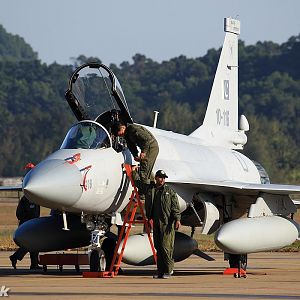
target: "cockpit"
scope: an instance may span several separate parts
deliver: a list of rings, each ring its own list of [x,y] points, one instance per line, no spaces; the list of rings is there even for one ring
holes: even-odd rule
[[[66,92],[65,96],[75,116],[80,123],[72,127],[68,133],[61,147],[63,149],[74,149],[79,148],[88,149],[92,149],[112,147],[118,152],[122,151],[123,147],[123,142],[118,138],[113,137],[111,133],[111,126],[116,122],[120,121],[124,123],[133,123],[126,101],[125,97],[120,84],[113,72],[105,65],[97,63],[88,63],[81,66],[75,70],[70,79],[68,88]]]
[[[76,69],[70,79],[68,89],[65,95],[68,102],[74,114],[79,121],[86,120],[92,120],[104,126],[110,135],[110,128],[113,123],[117,121],[121,121],[125,123],[132,123],[133,121],[130,115],[126,100],[120,84],[113,72],[105,65],[97,63],[89,63],[83,65]]]
[[[61,149],[96,149],[107,148],[111,147],[111,139],[107,131],[104,127],[100,125],[95,122],[89,121],[81,121],[81,122],[71,127],[66,136],[60,148]]]

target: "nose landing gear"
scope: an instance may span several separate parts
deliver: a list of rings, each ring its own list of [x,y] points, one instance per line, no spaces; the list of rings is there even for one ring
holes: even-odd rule
[[[91,272],[96,272],[105,271],[106,267],[106,261],[104,251],[101,249],[92,249],[90,253],[89,253],[90,271]]]
[[[88,248],[88,252],[90,267],[90,272],[96,272],[105,271],[106,267],[106,263],[105,254],[101,247],[100,241],[103,238],[109,227],[105,220],[105,216],[81,215],[81,222],[86,224],[86,228],[91,231],[91,243]]]

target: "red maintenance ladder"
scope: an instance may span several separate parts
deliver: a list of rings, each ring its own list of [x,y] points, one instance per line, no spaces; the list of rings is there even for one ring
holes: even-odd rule
[[[123,164],[124,168],[133,188],[130,200],[127,206],[123,224],[121,230],[119,234],[118,240],[114,251],[114,255],[111,263],[109,271],[97,272],[83,272],[83,277],[92,277],[111,278],[117,275],[119,270],[123,255],[129,235],[132,225],[133,224],[140,223],[144,224],[144,227],[148,236],[155,262],[157,262],[156,253],[151,235],[150,230],[149,224],[144,212],[143,204],[140,199],[139,193],[132,177],[132,167],[128,164]],[[138,207],[142,216],[142,220],[138,220],[134,219],[136,213]],[[125,235],[120,255],[118,255],[118,250],[123,238],[125,232]]]

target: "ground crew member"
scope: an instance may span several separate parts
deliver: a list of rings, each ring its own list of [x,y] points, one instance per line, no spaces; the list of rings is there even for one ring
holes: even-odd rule
[[[153,233],[154,243],[157,253],[157,274],[152,277],[157,278],[169,278],[173,274],[174,262],[173,255],[175,234],[175,230],[179,229],[180,225],[180,213],[178,200],[176,192],[165,183],[165,178],[169,178],[163,170],[158,170],[155,175],[155,183],[150,184],[146,197],[145,205],[146,215],[149,220],[153,220]]]
[[[157,141],[150,131],[142,126],[134,124],[126,124],[119,122],[117,122],[112,125],[112,132],[115,136],[119,136],[125,138],[127,145],[135,160],[140,162],[140,177],[141,185],[139,190],[140,194],[145,194],[146,189],[145,186],[150,184],[151,173],[159,151],[159,147]],[[139,156],[137,146],[140,148],[141,152]]]
[[[17,219],[18,218],[19,222],[19,226],[25,222],[31,219],[36,218],[40,216],[40,206],[36,204],[31,202],[24,196],[23,196],[20,201],[17,207],[16,214]],[[21,261],[27,253],[28,251],[25,249],[20,247],[14,254],[9,257],[11,261],[11,263],[14,269],[16,269],[17,260]],[[38,264],[38,253],[36,252],[30,252],[31,265],[30,268],[32,270],[41,269],[41,268]]]

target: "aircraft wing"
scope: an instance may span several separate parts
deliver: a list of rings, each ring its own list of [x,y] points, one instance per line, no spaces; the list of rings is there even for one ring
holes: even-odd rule
[[[260,193],[264,193],[282,195],[300,194],[300,186],[298,185],[269,184],[260,184],[240,182],[230,181],[214,181],[208,182],[200,181],[186,181],[176,180],[174,181],[170,180],[169,183],[172,184],[177,184],[184,185],[188,186],[192,188],[198,188],[202,190],[213,192],[228,193],[232,193],[242,195],[257,195]]]
[[[17,185],[19,186],[0,186],[0,192],[3,191],[22,191],[22,185]]]

